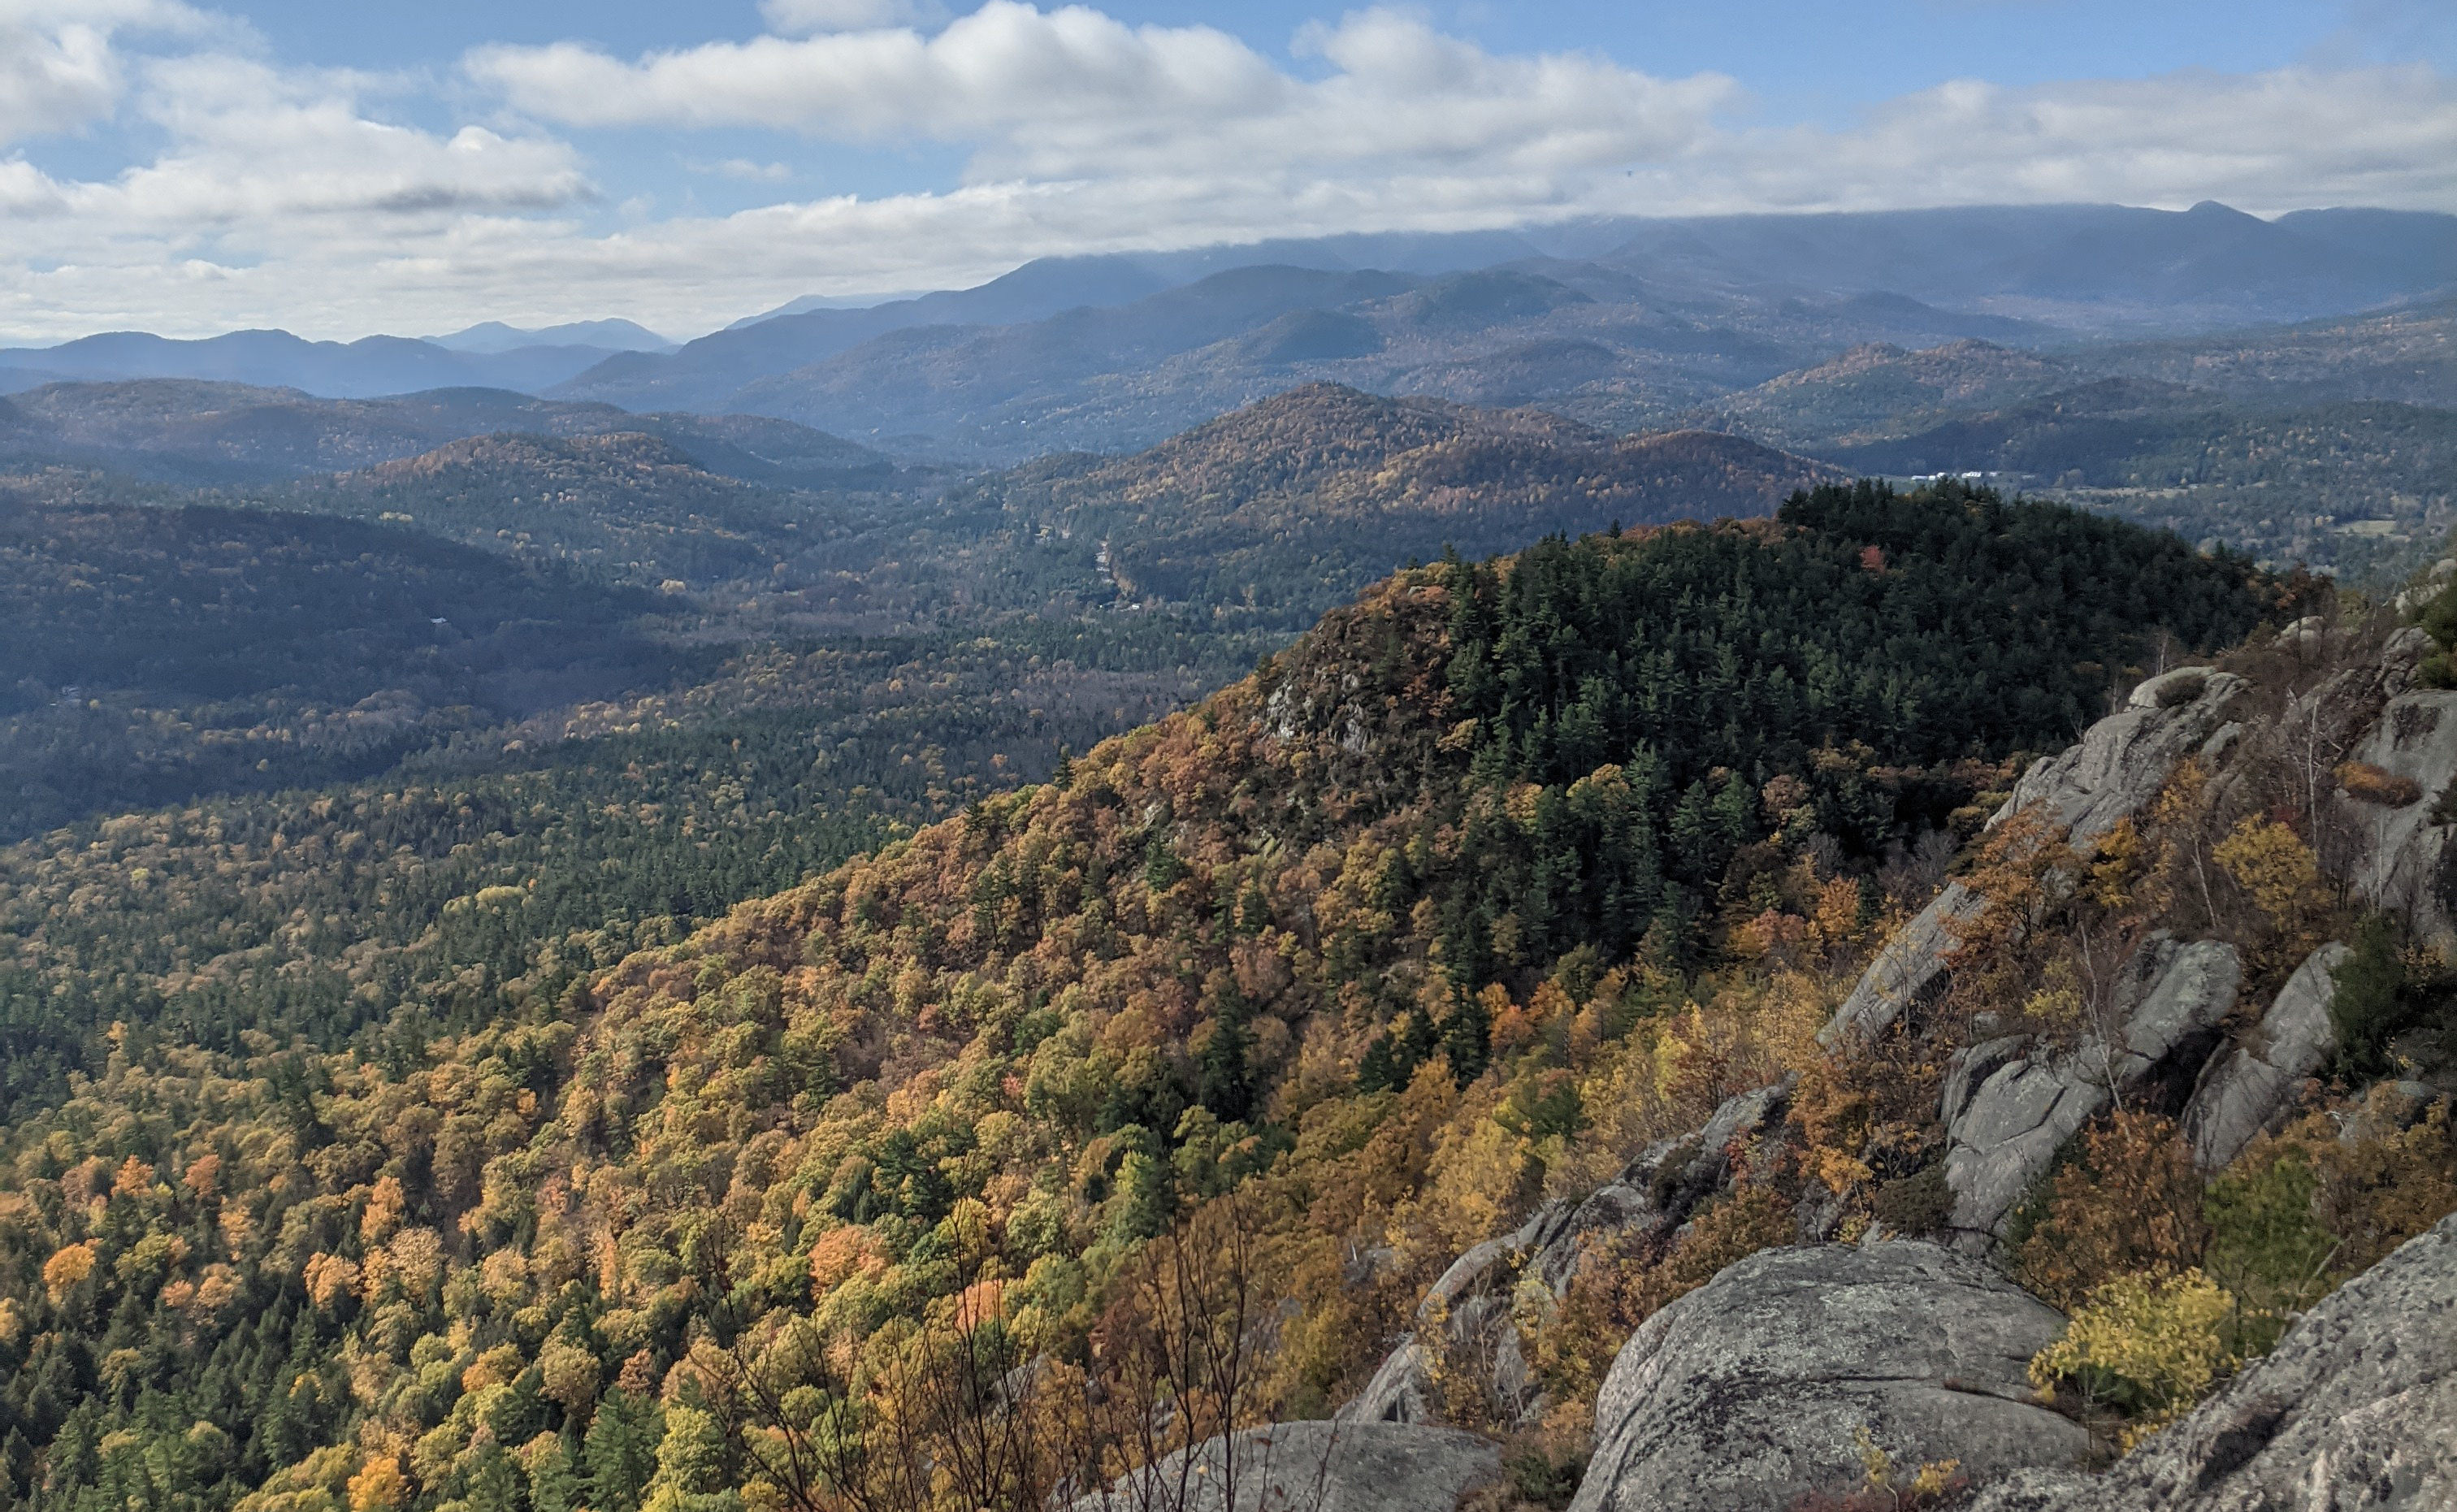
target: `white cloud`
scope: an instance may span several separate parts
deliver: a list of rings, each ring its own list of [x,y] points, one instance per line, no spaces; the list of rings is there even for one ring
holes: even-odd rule
[[[1676,197],[1698,209],[1844,209],[1910,205],[2094,200],[2178,207],[2210,197],[2260,214],[2329,203],[2457,210],[2457,88],[2422,66],[2333,71],[2291,69],[2245,76],[2196,72],[2147,79],[2069,82],[2018,91],[1964,79],[1889,102],[1846,131],[1801,129],[1735,135],[1708,155],[1726,173],[1720,194],[1688,164],[1652,164],[1625,188],[1620,202],[1643,205],[1651,196]]]
[[[131,30],[194,31],[208,26],[207,19],[173,0],[0,0],[0,147],[32,137],[75,131],[110,116],[122,95],[123,72],[112,44],[114,33]]]
[[[2422,65],[2076,81],[2019,90],[1963,80],[1905,96],[1836,128],[1752,124],[1739,86],[1718,74],[1659,78],[1593,54],[1497,55],[1394,11],[1366,11],[1301,32],[1292,63],[1204,27],[1134,27],[1082,6],[1045,11],[1000,0],[931,31],[917,12],[847,0],[771,0],[772,35],[624,59],[577,45],[477,50],[465,73],[506,106],[433,131],[387,120],[371,104],[398,82],[276,67],[214,38],[127,51],[153,0],[0,0],[0,24],[54,40],[41,75],[62,103],[35,109],[36,85],[0,84],[0,123],[123,115],[157,127],[169,145],[107,179],[55,179],[27,161],[0,159],[0,328],[27,340],[127,324],[191,332],[277,322],[319,335],[627,314],[663,329],[705,328],[794,296],[959,285],[1043,255],[1358,231],[1476,229],[1559,217],[2061,200],[2181,205],[2211,197],[2258,212],[2333,202],[2457,209],[2457,89]],[[604,128],[725,133],[725,153],[759,131],[898,147],[952,145],[964,166],[936,190],[774,203],[726,217],[657,216],[649,200],[598,212],[577,132]],[[715,155],[684,166],[760,182],[792,176],[780,163]],[[111,19],[98,52],[67,44],[72,15]]]

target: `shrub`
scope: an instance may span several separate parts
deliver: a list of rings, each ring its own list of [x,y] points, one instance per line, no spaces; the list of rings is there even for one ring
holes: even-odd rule
[[[1958,1459],[1923,1463],[1908,1481],[1898,1481],[1891,1458],[1865,1425],[1854,1429],[1854,1439],[1864,1468],[1863,1485],[1843,1496],[1813,1492],[1795,1501],[1788,1512],[1915,1512],[1954,1502],[1971,1482],[1961,1472]]]
[[[2339,786],[2352,798],[2388,808],[2405,807],[2420,800],[2423,795],[2420,785],[2410,777],[2393,775],[2373,764],[2349,761],[2339,765],[2334,774]]]
[[[2166,1274],[2198,1264],[2208,1239],[2201,1184],[2188,1148],[2171,1121],[2144,1112],[2119,1111],[2085,1133],[2080,1156],[2054,1172],[2044,1210],[2015,1250],[2014,1274],[2028,1289],[2068,1312],[2107,1277],[2127,1273]]]
[[[2309,846],[2289,827],[2258,814],[2246,817],[2211,854],[2282,934],[2292,936],[2326,906],[2319,883],[2318,860]]]
[[[2337,1068],[2349,1075],[2364,1076],[2385,1068],[2387,1039],[2403,1026],[2407,1017],[2406,974],[2395,923],[2387,915],[2368,915],[2356,929],[2349,954],[2333,972],[2335,989],[2327,1009],[2337,1040]]]
[[[1872,1202],[1873,1215],[1884,1228],[1899,1235],[1917,1236],[1930,1233],[1943,1227],[1951,1214],[1952,1197],[1941,1160],[1910,1176],[1886,1183],[1877,1190]]]
[[[2118,1448],[2126,1450],[2190,1409],[2234,1361],[2225,1343],[2225,1328],[2235,1309],[2234,1299],[2198,1268],[2177,1274],[2138,1273],[2118,1276],[2093,1289],[2087,1304],[2074,1313],[2062,1338],[2032,1359],[2028,1375],[2044,1397],[2063,1382],[2077,1388],[2087,1407],[2111,1407],[2129,1420],[2119,1434]]]
[[[2307,1162],[2315,1177],[2313,1215],[2342,1247],[2330,1264],[2341,1276],[2360,1273],[2457,1209],[2457,1128],[2452,1128],[2447,1102],[2440,1102],[2409,1124],[2410,1105],[2392,1084],[2376,1086],[2343,1127],[2325,1111],[2310,1115],[2273,1137],[2256,1141],[2235,1169],[2248,1169],[2291,1150]]]
[[[2203,1269],[2235,1298],[2236,1310],[2229,1326],[2229,1351],[2244,1358],[2267,1353],[2294,1317],[2328,1294],[2337,1282],[2329,1268],[2343,1244],[2315,1216],[2315,1200],[2322,1185],[2307,1154],[2294,1148],[2267,1148],[2240,1161],[2212,1184],[2204,1205],[2211,1234]]]
[[[2191,703],[2199,697],[2207,688],[2207,676],[2180,677],[2161,688],[2157,696],[2158,705],[2163,709],[2173,709]]]
[[[1583,1443],[1564,1440],[1559,1436],[1539,1430],[1521,1434],[1503,1443],[1499,1477],[1471,1488],[1459,1502],[1458,1512],[1559,1512],[1573,1500],[1589,1460]]]

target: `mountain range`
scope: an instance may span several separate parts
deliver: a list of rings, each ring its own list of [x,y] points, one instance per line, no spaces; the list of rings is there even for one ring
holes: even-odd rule
[[[144,478],[188,484],[251,483],[349,470],[419,455],[454,441],[508,432],[568,437],[626,432],[655,436],[708,471],[749,482],[790,487],[854,487],[883,482],[894,470],[887,457],[788,421],[743,415],[633,414],[607,404],[546,401],[500,388],[442,388],[388,398],[324,400],[298,390],[188,379],[51,384],[0,400],[0,457],[20,466],[97,466]]]
[[[630,322],[586,322],[526,333],[493,324],[428,342],[377,336],[343,344],[252,331],[188,342],[126,332],[0,353],[0,388],[150,376],[217,380],[357,398],[452,386],[493,386],[643,411],[744,412],[795,421],[910,456],[994,465],[1054,449],[1139,447],[1275,390],[1318,379],[1497,405],[1539,403],[1614,430],[1663,425],[1698,406],[1869,342],[1918,347],[1967,337],[2042,350],[2340,317],[2457,286],[2457,217],[2368,210],[2303,211],[2269,221],[2206,203],[2181,213],[2091,205],[1582,222],[1526,231],[1339,238],[1037,260],[981,286],[850,308],[785,308],[672,348]]]

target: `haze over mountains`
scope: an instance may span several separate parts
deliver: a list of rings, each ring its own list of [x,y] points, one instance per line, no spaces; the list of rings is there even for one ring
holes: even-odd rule
[[[0,389],[59,382],[174,377],[297,388],[324,397],[361,398],[443,387],[487,386],[642,411],[743,412],[794,421],[912,456],[998,463],[1058,448],[1139,446],[1275,390],[1316,378],[1484,404],[1541,403],[1615,430],[1662,425],[1699,405],[1872,341],[1918,348],[1967,337],[2031,348],[2189,333],[2345,314],[2457,286],[2457,217],[2364,210],[2302,211],[2269,222],[2208,203],[2183,213],[2087,205],[1584,223],[1527,232],[1344,237],[1159,254],[1044,259],[979,287],[857,307],[778,312],[669,349],[651,333],[614,320],[526,332],[491,322],[444,339],[309,342],[280,332],[242,332],[191,342],[116,332],[47,348],[0,351]]]

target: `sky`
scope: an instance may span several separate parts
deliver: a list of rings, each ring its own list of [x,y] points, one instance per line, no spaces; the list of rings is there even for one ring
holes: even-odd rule
[[[2258,214],[2344,203],[2457,212],[2457,0],[1523,0],[1335,9],[1300,0],[1037,6],[1011,0],[0,0],[0,344],[39,344],[114,328],[190,336],[273,325],[320,339],[445,332],[487,319],[526,326],[619,315],[681,339],[806,294],[856,298],[977,283],[1036,257],[1363,231],[1482,229],[1600,216],[1772,213],[2084,199],[2178,208],[2211,197]]]

